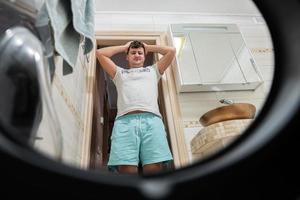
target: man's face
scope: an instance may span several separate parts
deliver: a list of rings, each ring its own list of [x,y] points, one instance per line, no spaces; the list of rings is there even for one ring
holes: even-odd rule
[[[142,67],[144,63],[145,59],[144,49],[141,47],[139,48],[130,48],[128,53],[127,55],[127,59],[129,63],[129,66],[130,68],[135,67]]]

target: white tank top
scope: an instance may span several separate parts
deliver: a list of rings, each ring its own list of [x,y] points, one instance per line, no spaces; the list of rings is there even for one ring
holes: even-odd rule
[[[117,66],[116,74],[114,78],[112,79],[117,89],[117,114],[116,119],[121,116],[127,113],[135,110],[139,110],[153,113],[161,117],[159,110],[158,103],[158,82],[162,75],[160,74],[156,64],[150,66],[137,68],[125,69]]]

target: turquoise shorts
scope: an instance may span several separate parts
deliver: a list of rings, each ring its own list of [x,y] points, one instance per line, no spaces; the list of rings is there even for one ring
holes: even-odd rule
[[[145,112],[143,113],[137,113],[124,115],[119,117],[115,120],[111,138],[111,146],[108,167],[116,166],[121,165],[129,165],[138,166],[139,164],[143,165],[162,162],[173,160],[168,143],[166,134],[165,127],[160,117],[152,113]]]

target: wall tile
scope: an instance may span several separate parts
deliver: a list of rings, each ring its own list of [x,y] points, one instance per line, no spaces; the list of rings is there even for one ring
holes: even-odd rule
[[[167,32],[169,29],[169,25],[167,24],[154,24],[154,31],[157,32]]]
[[[216,92],[216,96],[219,103],[219,100],[224,99],[242,98],[247,98],[251,99],[260,98],[264,98],[265,95],[264,90],[264,89],[262,85],[255,89],[257,90],[245,91],[230,91]]]
[[[112,14],[111,18],[112,22],[112,24],[119,24],[117,25],[126,24],[124,25],[131,24],[153,24],[153,19],[152,15],[146,15],[136,14],[132,13],[134,14]]]
[[[248,48],[252,49],[253,48],[261,48],[272,49],[273,51],[273,46],[272,39],[270,37],[262,36],[257,36],[253,37],[253,36],[244,35],[245,42]]]
[[[180,103],[181,102],[200,101],[207,100],[211,100],[215,101],[217,98],[216,93],[214,92],[195,92],[193,93],[179,93],[178,95]]]
[[[239,28],[242,33],[244,37],[266,37],[271,38],[271,36],[268,27],[266,25],[250,24],[244,25],[240,24]]]
[[[218,101],[206,101],[202,100],[204,101],[197,101],[183,102],[179,102],[181,107],[181,111],[183,116],[183,120],[190,120],[197,119],[197,121],[199,120],[201,116],[210,110],[211,110],[219,106],[220,105],[216,102]]]
[[[96,23],[95,26],[95,32],[100,31],[111,31],[112,24],[100,24]]]
[[[271,81],[273,80],[274,68],[275,67],[263,67],[261,70],[264,82],[265,81]]]
[[[113,24],[112,23],[110,31],[111,30],[112,31],[155,31],[155,28],[153,24]]]
[[[269,94],[271,87],[273,83],[272,81],[265,81],[264,84],[263,88],[264,86],[264,91],[266,96]]]
[[[102,13],[104,14],[100,13],[97,13],[95,16],[95,27],[97,27],[97,24],[112,24],[112,14],[104,13],[106,14]]]
[[[263,55],[254,53],[252,54],[256,64],[259,66],[274,66],[275,62],[274,64],[274,59],[271,54],[269,55]]]

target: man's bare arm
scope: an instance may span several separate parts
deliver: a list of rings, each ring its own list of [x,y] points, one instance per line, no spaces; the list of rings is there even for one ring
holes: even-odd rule
[[[163,57],[157,62],[157,66],[159,70],[160,74],[163,74],[164,72],[172,62],[174,58],[176,53],[176,49],[172,47],[167,46],[153,45],[148,45],[144,43],[146,50],[146,52],[150,52],[159,53],[163,55]]]
[[[124,45],[107,47],[99,49],[96,51],[96,55],[103,69],[109,74],[111,78],[114,78],[116,73],[116,64],[109,58],[116,54],[121,52],[125,52],[129,46],[130,44],[130,42],[129,42]]]

